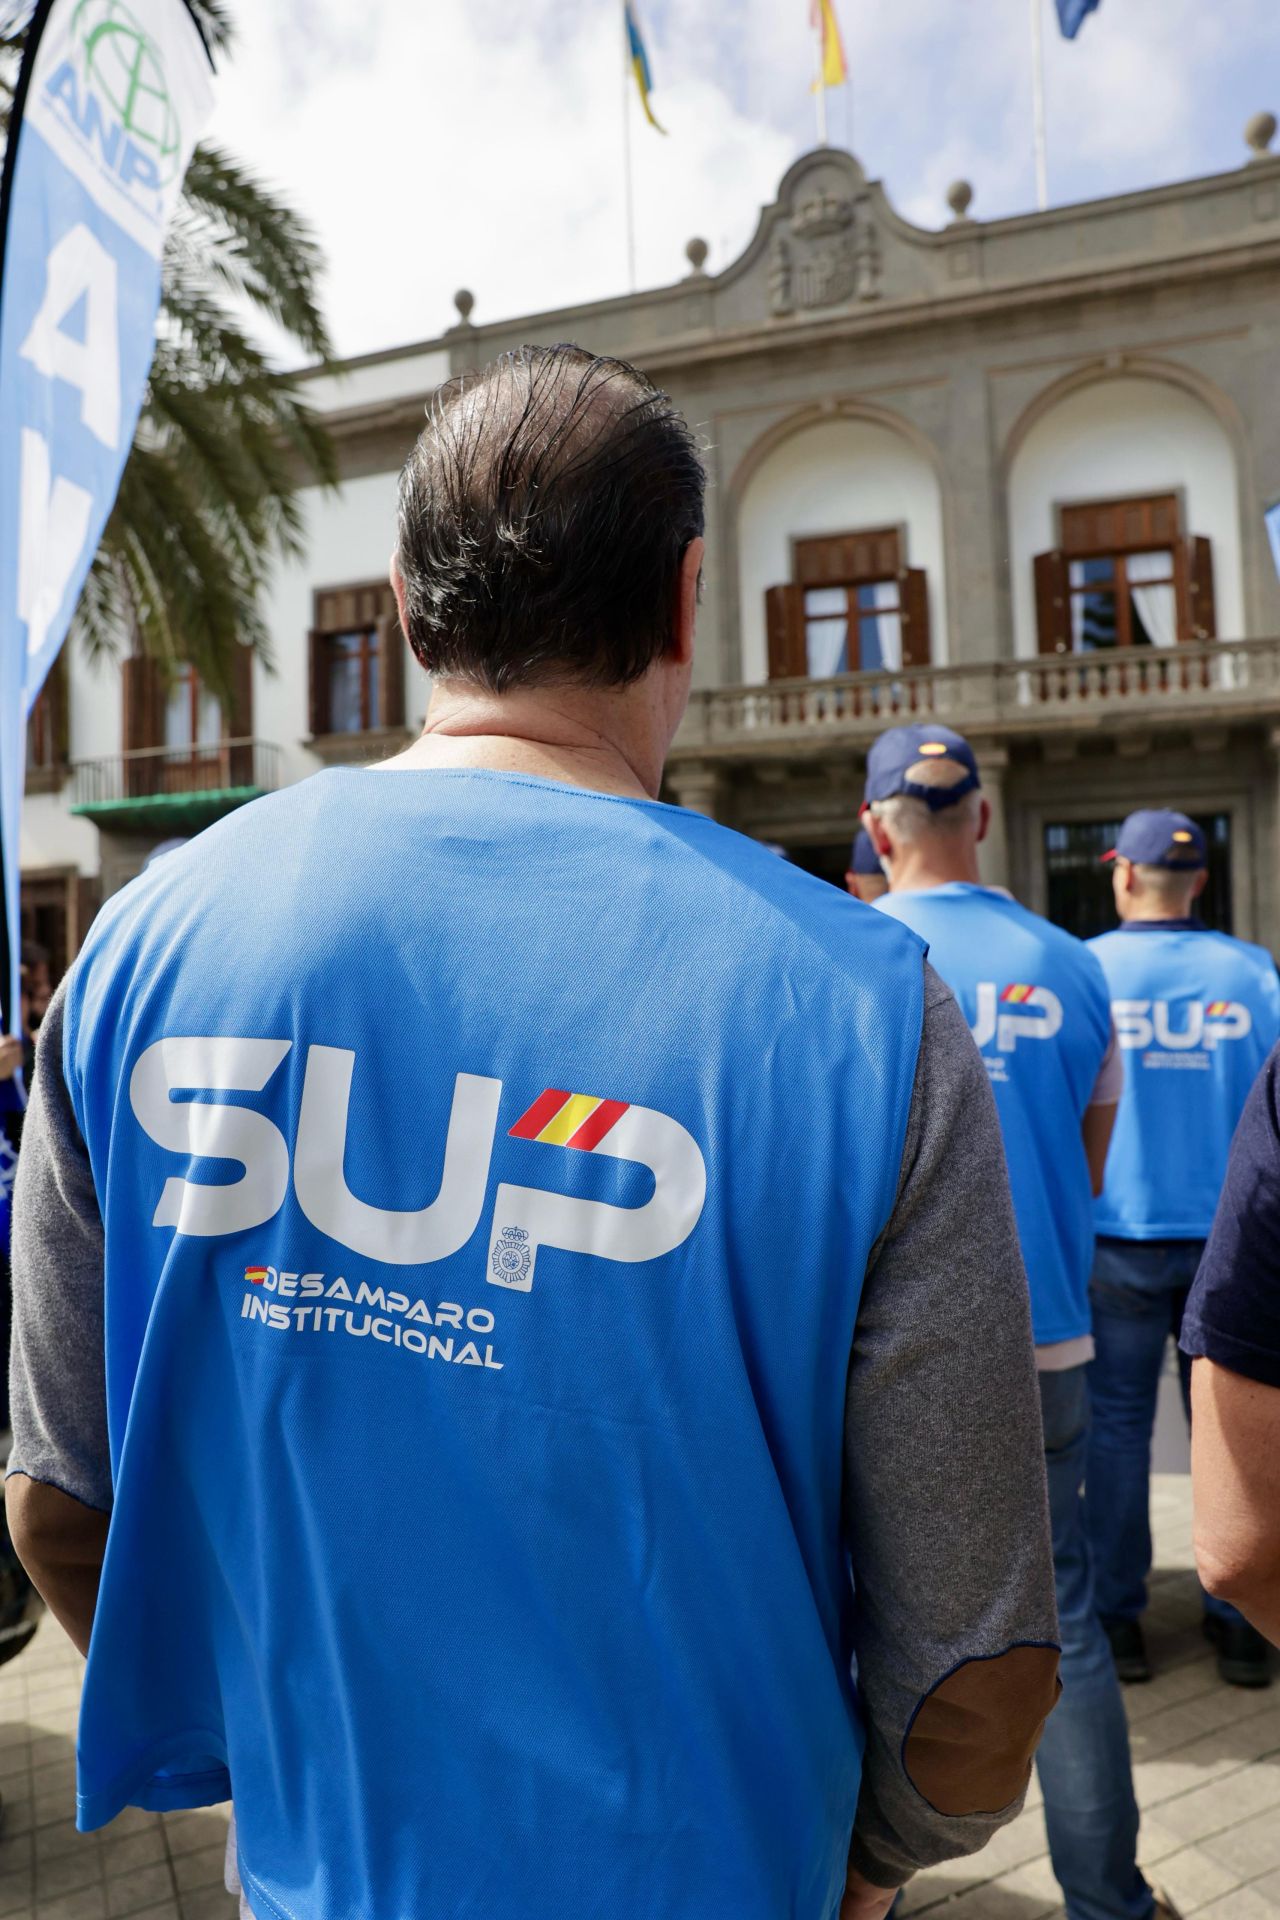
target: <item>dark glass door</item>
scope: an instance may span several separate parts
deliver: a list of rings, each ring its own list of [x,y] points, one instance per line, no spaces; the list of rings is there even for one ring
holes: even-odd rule
[[[1122,818],[1100,821],[1046,824],[1044,835],[1049,919],[1078,937],[1087,939],[1118,925],[1112,890],[1111,865],[1102,863],[1102,855],[1116,845]],[[1209,852],[1209,881],[1197,908],[1208,926],[1227,933],[1232,932],[1230,872],[1231,834],[1230,814],[1192,815],[1205,834]]]

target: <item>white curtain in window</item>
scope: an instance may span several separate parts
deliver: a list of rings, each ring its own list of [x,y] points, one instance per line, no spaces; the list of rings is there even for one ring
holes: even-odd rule
[[[809,589],[805,595],[807,671],[812,678],[827,678],[848,671],[848,624],[847,617],[848,597],[844,587]]]
[[[890,611],[878,613],[875,619],[875,629],[880,651],[880,667],[885,670],[900,670],[902,665],[901,617],[898,611],[899,590],[897,582],[881,582],[861,590],[860,601],[865,608],[868,604],[875,609],[887,607]],[[864,658],[863,665],[865,669],[870,663]]]
[[[1177,642],[1177,617],[1175,588],[1171,580],[1172,557],[1167,551],[1129,555],[1126,560],[1126,575],[1134,608],[1153,644],[1161,648],[1173,648]]]

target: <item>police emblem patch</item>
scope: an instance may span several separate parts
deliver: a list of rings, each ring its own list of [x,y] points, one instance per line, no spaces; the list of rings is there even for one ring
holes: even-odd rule
[[[493,1244],[491,1259],[492,1278],[494,1283],[521,1290],[527,1290],[532,1261],[528,1232],[516,1225],[504,1228]]]

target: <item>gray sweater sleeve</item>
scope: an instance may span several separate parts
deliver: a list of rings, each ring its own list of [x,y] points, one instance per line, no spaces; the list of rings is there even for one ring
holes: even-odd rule
[[[52,1485],[88,1506],[109,1512],[113,1502],[106,1410],[104,1319],[104,1238],[102,1218],[89,1161],[64,1080],[62,1054],[67,986],[63,981],[41,1024],[14,1196],[13,1247],[13,1321],[10,1373],[13,1444],[7,1470]]]
[[[898,1885],[918,1868],[977,1850],[1020,1809],[1039,1728],[1055,1694],[1057,1628],[1040,1415],[1027,1293],[995,1108],[985,1069],[950,989],[927,967],[924,1027],[896,1207],[870,1263],[856,1327],[846,1403],[845,1501],[855,1588],[855,1671],[867,1726],[867,1748],[851,1860],[874,1885]]]

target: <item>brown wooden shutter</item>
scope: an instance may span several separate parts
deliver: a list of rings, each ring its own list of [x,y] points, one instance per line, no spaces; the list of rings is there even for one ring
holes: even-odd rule
[[[1055,550],[1035,556],[1034,569],[1039,651],[1046,654],[1071,652],[1071,639],[1067,563],[1062,552]]]
[[[804,677],[808,672],[808,663],[804,611],[804,588],[794,585],[778,585],[768,589],[765,596],[768,651],[768,674],[770,679]]]
[[[46,681],[46,689],[50,698],[51,716],[51,737],[54,765],[60,769],[70,763],[70,685],[65,646],[57,657]]]
[[[901,612],[902,664],[904,668],[928,666],[931,659],[931,651],[927,573],[923,568],[904,569],[899,575],[899,587]]]
[[[1217,638],[1212,548],[1210,540],[1202,536],[1190,536],[1186,542],[1187,604],[1183,637],[1194,642]]]
[[[231,674],[231,700],[223,718],[228,738],[248,743],[235,747],[230,754],[230,780],[233,787],[251,786],[254,782],[252,735],[254,726],[253,713],[253,650],[246,645],[237,645],[234,651]]]
[[[226,717],[227,734],[234,739],[246,739],[253,735],[253,651],[249,646],[239,645],[234,650],[231,675],[231,698]]]
[[[312,738],[329,732],[328,689],[325,673],[325,634],[313,629],[307,636],[308,658],[308,725]]]
[[[123,749],[126,754],[163,745],[166,684],[160,664],[148,656],[137,654],[125,658],[122,669]],[[164,779],[159,755],[125,762],[124,791],[130,797],[150,795],[162,789]]]
[[[398,618],[393,614],[379,619],[377,625],[379,656],[379,709],[376,724],[387,729],[403,728],[405,709],[404,661],[404,641]]]

